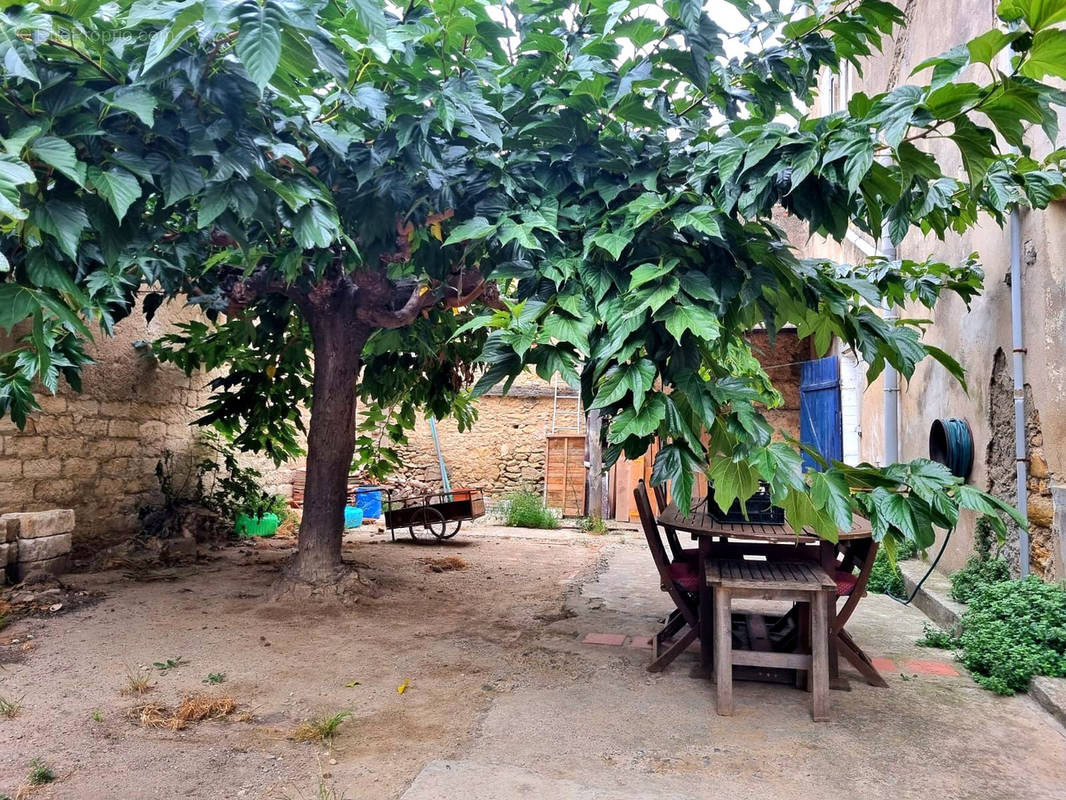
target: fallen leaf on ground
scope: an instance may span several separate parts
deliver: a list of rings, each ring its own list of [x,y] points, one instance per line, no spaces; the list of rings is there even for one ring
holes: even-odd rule
[[[348,683],[344,684],[345,688],[350,688],[361,685],[359,680],[355,680],[347,682]]]
[[[410,684],[409,679],[405,679],[397,688],[397,692],[402,695],[408,688]]]

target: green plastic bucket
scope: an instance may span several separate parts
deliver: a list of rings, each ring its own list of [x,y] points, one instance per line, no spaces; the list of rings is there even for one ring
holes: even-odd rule
[[[275,535],[279,525],[279,517],[271,512],[258,518],[254,518],[240,513],[236,519],[235,530],[240,537],[270,537]]]

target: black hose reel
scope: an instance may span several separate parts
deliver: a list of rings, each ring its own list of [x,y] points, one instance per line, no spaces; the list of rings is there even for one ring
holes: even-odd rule
[[[957,418],[935,419],[931,427],[929,437],[929,456],[931,460],[943,464],[955,476],[968,481],[973,465],[974,449],[972,432],[965,419]]]

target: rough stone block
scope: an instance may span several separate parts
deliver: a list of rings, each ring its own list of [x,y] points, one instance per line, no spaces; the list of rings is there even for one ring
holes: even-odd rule
[[[121,438],[139,438],[139,423],[133,421],[119,420],[111,420],[108,425],[108,435],[112,437]]]
[[[47,536],[30,539],[23,539],[18,544],[17,560],[21,562],[41,561],[55,558],[69,553],[71,549],[72,537],[70,533]]]
[[[55,558],[39,561],[17,562],[13,565],[15,581],[22,581],[34,574],[39,573],[54,575],[61,575],[70,571],[70,557],[68,553]]]
[[[19,548],[17,542],[2,542],[0,545],[0,574],[2,574],[3,570],[7,565],[15,562]]]
[[[99,465],[97,461],[86,458],[68,458],[63,460],[63,472],[64,476],[76,478],[82,478],[95,475],[99,469]]]
[[[34,487],[34,500],[39,504],[45,503],[55,505],[72,503],[75,499],[75,485],[73,481],[68,479],[56,480],[39,480]]]
[[[1054,515],[1054,509],[1051,498],[1039,496],[1028,498],[1028,517],[1031,524],[1042,527],[1051,527]]]
[[[162,439],[166,436],[167,430],[166,423],[156,420],[141,423],[139,430],[139,435],[141,439],[150,441]]]
[[[45,458],[41,459],[31,459],[23,462],[23,476],[28,479],[35,479],[50,478],[59,476],[61,468],[61,463],[59,459],[53,458]]]
[[[16,519],[11,518],[11,515],[6,515],[0,518],[0,541],[5,543],[17,541],[18,535],[19,525]]]
[[[17,457],[0,458],[0,480],[17,480],[22,477],[22,461]]]
[[[19,539],[31,539],[73,532],[75,525],[75,517],[72,509],[56,509],[47,511],[14,513],[0,516],[0,520],[14,520],[18,523],[17,534]]]

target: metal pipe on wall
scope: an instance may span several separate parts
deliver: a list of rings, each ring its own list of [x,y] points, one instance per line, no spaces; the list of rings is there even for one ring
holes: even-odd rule
[[[1016,478],[1017,484],[1016,506],[1021,517],[1027,518],[1027,479],[1028,469],[1026,447],[1025,392],[1025,350],[1023,335],[1021,249],[1021,223],[1020,212],[1016,207],[1011,213],[1009,221],[1009,238],[1012,340],[1014,396]],[[1019,528],[1019,555],[1020,573],[1023,578],[1029,575],[1029,537],[1027,529]]]
[[[899,444],[899,372],[893,367],[887,364],[883,373],[883,393],[884,459],[886,465],[900,461]],[[883,236],[878,243],[878,254],[886,259],[893,260],[897,258],[897,251],[895,246],[887,236]],[[894,324],[899,318],[898,311],[886,301],[884,305],[883,319],[890,324]]]

